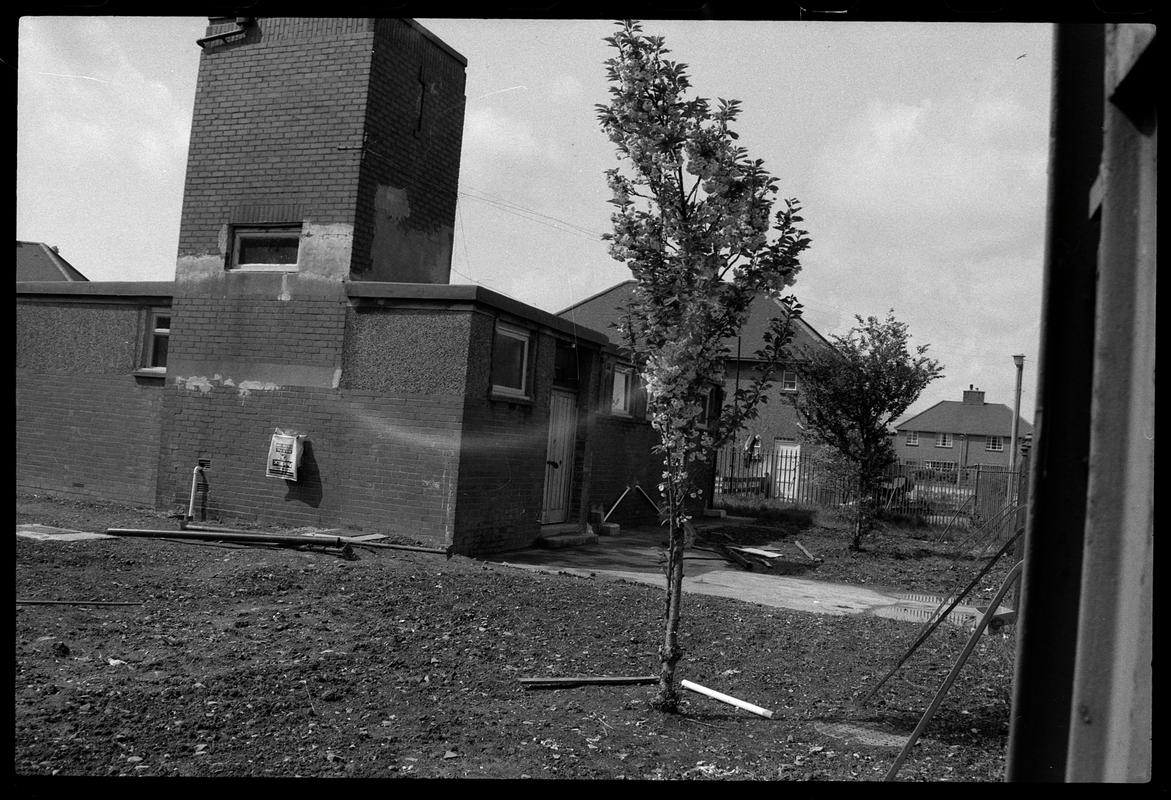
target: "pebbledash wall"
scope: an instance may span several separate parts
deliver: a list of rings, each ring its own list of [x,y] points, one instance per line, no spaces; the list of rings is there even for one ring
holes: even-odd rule
[[[652,495],[660,469],[650,451],[654,438],[646,421],[609,419],[607,371],[615,352],[603,335],[479,287],[448,285],[463,113],[464,59],[409,19],[211,19],[201,56],[174,283],[61,289],[18,284],[18,484],[186,509],[196,464],[210,460],[207,512],[215,518],[253,519],[293,526],[340,527],[407,536],[471,554],[528,546],[540,532],[549,434],[549,401],[554,387],[571,390],[577,402],[568,520],[584,522],[590,507],[609,507],[635,479]],[[493,395],[491,365],[497,321],[530,334],[525,397]],[[265,476],[269,444],[276,431],[303,436],[303,452],[297,481]],[[141,369],[152,332],[151,309],[170,312],[166,371]],[[645,519],[648,508],[625,500],[611,520]],[[257,244],[273,263],[245,259],[242,245]],[[564,368],[565,353],[572,353],[572,376]]]
[[[162,377],[156,372],[143,368],[152,309],[164,309],[170,305],[172,284],[165,282],[139,283],[53,281],[17,283],[15,364],[16,368],[16,485],[137,504],[153,504],[157,488],[157,455],[161,438],[163,395]]]

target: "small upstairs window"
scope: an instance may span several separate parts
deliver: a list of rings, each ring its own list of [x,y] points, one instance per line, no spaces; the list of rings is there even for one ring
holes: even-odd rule
[[[986,451],[995,452],[1002,452],[1004,449],[1004,444],[1002,436],[993,435],[989,435],[986,440]]]
[[[916,431],[907,431],[905,434],[905,446],[915,447],[919,445],[918,432]]]
[[[953,448],[953,439],[951,433],[943,433],[941,432],[936,434],[935,447],[940,448]]]
[[[796,371],[783,370],[781,376],[781,391],[792,392],[797,390],[798,377]]]
[[[269,225],[265,226],[236,226],[233,230],[233,240],[229,263],[229,269],[245,271],[296,271],[298,267],[301,225]]]

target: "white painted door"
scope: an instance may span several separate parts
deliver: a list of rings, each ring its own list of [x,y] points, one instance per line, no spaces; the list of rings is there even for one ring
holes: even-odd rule
[[[773,496],[780,499],[789,500],[795,499],[797,484],[800,448],[799,443],[792,442],[775,439],[773,451]]]
[[[576,396],[570,393],[554,390],[551,395],[545,481],[541,521],[544,525],[565,522],[568,517],[569,496],[572,471],[576,428]]]

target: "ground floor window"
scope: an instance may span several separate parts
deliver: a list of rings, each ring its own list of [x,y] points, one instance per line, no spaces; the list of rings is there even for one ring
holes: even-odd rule
[[[143,352],[143,358],[140,366],[144,369],[164,371],[167,365],[171,319],[171,309],[153,309],[148,313],[147,334]]]
[[[531,335],[529,331],[497,322],[493,345],[491,377],[493,393],[518,397],[527,397],[527,391],[529,350]]]
[[[632,366],[618,365],[614,369],[611,397],[611,413],[621,416],[631,416],[633,406],[634,372]]]

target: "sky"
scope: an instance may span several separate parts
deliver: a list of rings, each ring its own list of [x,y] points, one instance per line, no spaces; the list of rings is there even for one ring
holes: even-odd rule
[[[845,334],[861,317],[894,315],[945,369],[907,412],[913,415],[974,385],[988,401],[1013,406],[1017,373],[1012,354],[1025,354],[1020,415],[1033,421],[1040,324],[1047,185],[1052,26],[1045,23],[923,23],[647,20],[645,32],[664,36],[674,58],[686,64],[696,96],[741,100],[740,143],[779,180],[780,196],[798,199],[812,243],[791,291],[805,307],[805,319],[826,338]],[[173,280],[191,115],[205,17],[30,16],[19,21],[17,100],[17,241],[46,242],[92,280]],[[600,235],[611,228],[604,171],[618,164],[613,148],[598,127],[594,105],[608,101],[605,66],[612,20],[418,19],[468,60],[465,116],[451,282],[480,285],[554,313],[630,277],[627,267],[611,259]]]

